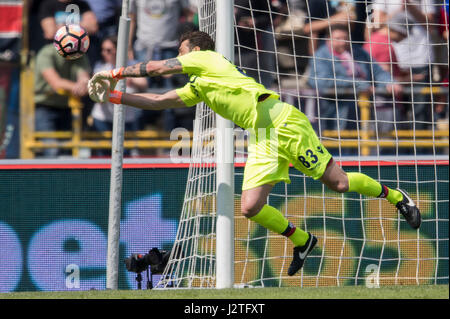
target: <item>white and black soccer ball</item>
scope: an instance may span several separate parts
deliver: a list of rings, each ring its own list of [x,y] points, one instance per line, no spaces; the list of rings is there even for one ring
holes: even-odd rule
[[[54,37],[53,43],[55,48],[60,55],[66,59],[70,60],[74,60],[79,58],[83,56],[87,51],[89,47],[90,42],[88,34],[80,25],[66,25],[61,27],[56,33]]]

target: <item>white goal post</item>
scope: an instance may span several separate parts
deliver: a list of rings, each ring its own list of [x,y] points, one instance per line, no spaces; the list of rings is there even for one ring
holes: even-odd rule
[[[216,131],[217,195],[216,250],[216,288],[232,288],[234,281],[234,129],[234,124],[229,120],[223,118],[218,114],[216,115],[217,127]],[[233,0],[227,1],[218,1],[216,5],[216,10],[222,13],[216,16],[216,22],[217,26],[216,35],[216,51],[220,53],[230,61],[234,61],[234,33],[233,22],[234,13]]]

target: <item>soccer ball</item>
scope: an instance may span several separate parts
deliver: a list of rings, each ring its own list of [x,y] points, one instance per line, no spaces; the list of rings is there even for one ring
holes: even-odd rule
[[[55,48],[60,55],[66,59],[70,60],[74,60],[79,58],[84,55],[87,51],[89,47],[90,42],[89,37],[87,33],[81,26],[77,25],[66,25],[59,28],[55,35],[53,43]]]

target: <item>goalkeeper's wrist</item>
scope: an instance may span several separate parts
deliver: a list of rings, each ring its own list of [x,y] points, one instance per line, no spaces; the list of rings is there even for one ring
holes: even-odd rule
[[[116,80],[124,79],[123,78],[123,72],[125,68],[123,67],[119,68],[118,68],[111,70],[111,77]]]
[[[113,103],[114,104],[122,104],[122,98],[123,92],[114,90],[115,91],[110,91],[109,98],[109,102]]]

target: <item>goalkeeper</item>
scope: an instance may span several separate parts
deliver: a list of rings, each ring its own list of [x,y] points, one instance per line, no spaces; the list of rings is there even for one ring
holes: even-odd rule
[[[147,110],[159,110],[170,108],[190,107],[202,101],[218,114],[243,128],[255,133],[254,138],[250,138],[248,159],[245,166],[242,190],[241,207],[242,213],[251,220],[274,232],[287,237],[293,242],[294,248],[293,260],[288,270],[288,275],[292,276],[302,267],[305,259],[317,242],[317,238],[312,234],[292,225],[279,210],[266,204],[267,198],[274,185],[281,181],[289,183],[289,163],[306,175],[319,180],[333,190],[340,193],[355,192],[366,196],[385,198],[398,209],[412,228],[416,229],[420,226],[421,218],[419,210],[405,191],[392,189],[361,173],[345,173],[335,162],[330,154],[319,140],[306,116],[296,108],[279,100],[279,95],[273,91],[269,90],[244,73],[218,53],[214,52],[214,42],[207,33],[196,31],[181,35],[178,58],[136,64],[132,66],[96,73],[89,82],[88,87],[90,97],[97,102],[109,101],[116,104],[123,104]],[[190,76],[190,80],[184,87],[161,94],[144,93],[128,94],[113,90],[118,80],[128,77],[160,76],[184,72]]]

